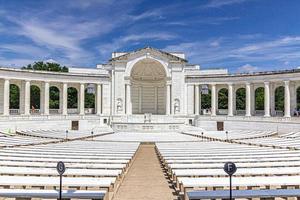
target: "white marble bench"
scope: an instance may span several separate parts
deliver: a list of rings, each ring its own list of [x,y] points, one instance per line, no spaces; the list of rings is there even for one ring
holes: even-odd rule
[[[91,163],[68,163],[67,168],[78,168],[97,169],[122,169],[126,167],[128,165],[126,164],[109,164],[103,163],[105,164]],[[18,166],[37,167],[56,168],[57,163],[55,162],[50,162],[52,163],[46,162],[31,162],[13,161],[0,161],[0,165],[3,166],[13,166],[18,167]]]
[[[243,176],[262,175],[282,175],[295,174],[299,174],[300,172],[300,167],[270,167],[268,168],[240,168],[236,171],[235,176]],[[177,177],[186,177],[215,176],[227,176],[227,175],[222,168],[218,169],[174,169],[172,170],[173,174]]]
[[[232,197],[236,199],[239,198],[249,199],[250,198],[268,198],[285,197],[283,198],[292,197],[299,197],[300,195],[300,189],[282,189],[274,190],[276,189],[272,189],[268,190],[233,190],[232,193]],[[187,192],[187,197],[188,195],[189,200],[210,199],[228,199],[229,197],[229,190],[225,190],[205,191],[201,191],[197,190],[199,191],[193,191]]]
[[[12,189],[0,189],[0,197],[11,198],[32,198],[53,199],[58,199],[59,195],[59,191],[57,190],[38,190]],[[66,198],[87,199],[104,199],[106,192],[105,190],[95,190],[97,191],[91,190],[62,190],[62,198]]]
[[[20,167],[2,167],[4,166],[0,167],[0,175],[8,175],[6,174],[15,175],[30,175],[43,176],[45,175],[58,176],[58,171],[54,168],[48,168]],[[112,177],[118,177],[122,172],[122,170],[118,169],[110,170],[112,169],[77,169],[67,168],[64,174],[66,176],[83,176]]]
[[[0,176],[0,186],[6,186],[10,187],[15,186],[27,186],[31,187],[32,186],[45,187],[49,186],[53,187],[55,186],[59,186],[59,177],[46,177],[24,176]],[[109,188],[115,182],[116,178],[108,177],[99,178],[87,177],[64,177],[63,180],[63,186],[66,187],[98,187]]]

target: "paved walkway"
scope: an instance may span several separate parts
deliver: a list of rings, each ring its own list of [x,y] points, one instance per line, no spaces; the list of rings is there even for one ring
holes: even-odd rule
[[[136,157],[132,165],[127,174],[126,174],[122,183],[114,197],[113,200],[177,200],[177,196],[173,195],[174,190],[170,187],[162,169],[158,158],[155,151],[155,145],[142,144],[137,152]]]

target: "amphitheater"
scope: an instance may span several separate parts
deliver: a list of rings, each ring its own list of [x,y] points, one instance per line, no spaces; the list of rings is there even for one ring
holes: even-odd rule
[[[112,54],[112,58],[105,64],[97,65],[96,69],[69,68],[69,72],[52,72],[4,68],[0,69],[0,199],[58,199],[59,177],[56,168],[57,161],[64,161],[66,168],[63,178],[62,198],[67,199],[139,200],[144,199],[164,200],[213,199],[228,199],[229,178],[223,169],[224,163],[230,161],[235,163],[238,169],[233,178],[233,197],[237,199],[300,199],[300,119],[297,112],[300,101],[300,70],[295,70],[234,74],[228,73],[227,69],[201,69],[199,65],[189,64],[183,53],[166,52],[149,47],[145,47],[132,52]],[[32,107],[31,89],[34,85],[39,91],[39,107]],[[85,98],[87,91],[94,95],[94,108],[85,108]],[[51,107],[49,102],[53,101],[51,91],[54,87],[59,92],[58,107]],[[76,89],[76,108],[68,106],[70,99],[69,88]],[[11,85],[18,89],[18,106],[12,104]],[[258,90],[263,91],[263,106],[259,108],[256,96]],[[226,106],[220,106],[221,91],[225,91]],[[278,107],[278,98],[283,99],[283,105]],[[244,97],[238,97],[239,90],[243,90]],[[240,101],[244,101],[244,108],[239,107]],[[283,91],[281,96],[277,95],[279,88]],[[209,105],[205,96],[209,98]]]

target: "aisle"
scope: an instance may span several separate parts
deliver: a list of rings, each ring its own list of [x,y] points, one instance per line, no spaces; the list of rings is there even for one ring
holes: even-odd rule
[[[142,144],[137,152],[136,157],[131,167],[125,177],[119,189],[112,200],[176,200],[177,196],[173,194],[174,190],[170,187],[161,167],[159,160],[156,154],[154,145],[150,145]]]

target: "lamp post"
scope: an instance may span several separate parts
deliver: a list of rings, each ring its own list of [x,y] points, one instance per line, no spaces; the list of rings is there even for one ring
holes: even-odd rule
[[[228,131],[224,132],[226,133],[226,139],[228,142]]]
[[[66,132],[66,141],[68,138],[68,130],[66,130],[65,134]]]

